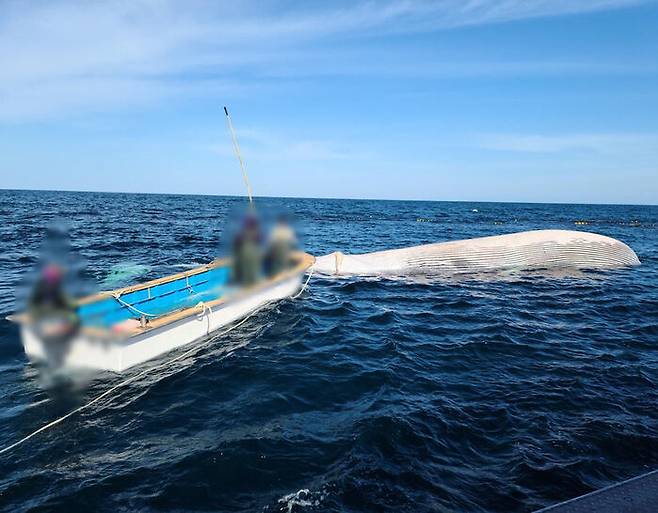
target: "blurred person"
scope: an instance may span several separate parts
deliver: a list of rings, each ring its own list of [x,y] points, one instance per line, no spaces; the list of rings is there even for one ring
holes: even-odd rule
[[[259,221],[255,214],[249,213],[244,219],[241,230],[237,234],[234,240],[233,249],[233,278],[236,283],[242,286],[251,286],[258,282],[261,278],[263,261],[261,245],[262,238],[261,234]]]
[[[289,268],[292,263],[292,252],[297,246],[297,239],[294,231],[284,216],[279,216],[275,225],[270,234],[266,256],[266,271],[269,276],[273,276]]]
[[[44,267],[32,290],[28,300],[28,314],[37,334],[43,339],[57,341],[67,339],[77,332],[79,322],[74,301],[68,297],[64,290],[63,280],[65,272],[62,267],[51,263]]]

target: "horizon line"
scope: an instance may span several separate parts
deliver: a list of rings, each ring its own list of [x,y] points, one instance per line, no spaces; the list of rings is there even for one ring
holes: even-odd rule
[[[253,199],[305,199],[326,200],[404,202],[449,203],[487,203],[518,204],[589,206],[587,205],[607,206],[658,207],[657,203],[621,203],[599,202],[586,203],[582,202],[548,201],[491,200],[454,200],[403,198],[381,198],[347,197],[298,196],[277,196],[253,195]],[[49,189],[15,188],[0,187],[0,191],[15,192],[44,192],[106,194],[150,195],[173,196],[194,196],[209,197],[242,198],[248,201],[247,195],[196,193],[172,192],[157,192],[111,191],[89,190]]]

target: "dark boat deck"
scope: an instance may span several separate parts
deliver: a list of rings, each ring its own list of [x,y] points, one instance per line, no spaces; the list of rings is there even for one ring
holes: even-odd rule
[[[658,470],[656,470],[593,492],[541,510],[535,513],[658,513]]]

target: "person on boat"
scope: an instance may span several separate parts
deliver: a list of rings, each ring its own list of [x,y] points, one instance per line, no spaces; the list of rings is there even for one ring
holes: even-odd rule
[[[79,326],[79,319],[76,312],[76,305],[65,293],[63,283],[64,269],[55,264],[48,264],[44,268],[29,297],[28,304],[28,313],[36,331],[43,339],[61,340],[72,336],[77,330]]]
[[[277,221],[270,234],[266,256],[266,271],[269,276],[275,275],[289,268],[292,262],[292,252],[297,246],[297,239],[293,229],[289,224],[284,216],[280,216]]]
[[[241,229],[235,237],[233,247],[233,278],[236,283],[242,286],[252,286],[260,280],[262,273],[262,265],[263,261],[261,245],[262,240],[259,221],[253,213],[249,213],[245,218]]]

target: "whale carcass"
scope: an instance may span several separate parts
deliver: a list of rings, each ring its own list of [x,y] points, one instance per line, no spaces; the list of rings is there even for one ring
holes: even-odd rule
[[[424,274],[442,273],[449,274],[491,272],[508,270],[555,269],[607,269],[638,265],[640,261],[634,251],[624,243],[606,236],[587,232],[564,230],[537,230],[510,234],[439,243],[361,254],[346,254],[337,252],[317,258],[314,267],[315,271],[322,274],[341,275]]]

